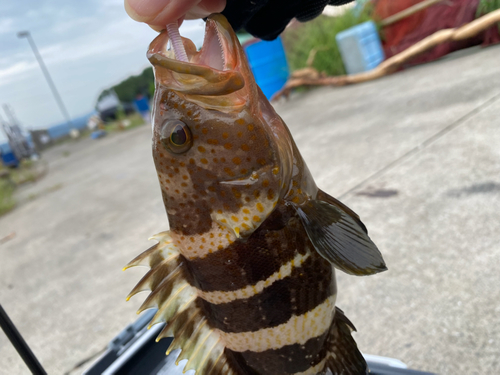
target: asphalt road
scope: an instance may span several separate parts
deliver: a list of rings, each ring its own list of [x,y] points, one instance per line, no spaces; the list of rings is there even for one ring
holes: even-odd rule
[[[358,328],[355,338],[362,352],[398,358],[413,368],[444,374],[491,374],[500,372],[500,63],[500,46],[483,49],[473,49],[372,82],[343,88],[319,88],[275,105],[290,128],[319,186],[351,206],[361,217],[385,258],[390,271],[375,276],[358,278],[339,273],[339,305]],[[149,246],[148,236],[168,228],[150,153],[150,129],[143,127],[96,141],[86,140],[57,146],[44,154],[50,169],[47,177],[19,192],[22,203],[16,210],[0,218],[0,239],[14,232],[16,237],[0,245],[0,301],[50,374],[78,373],[71,368],[102,350],[113,336],[136,318],[135,311],[142,301],[141,295],[125,303],[125,297],[146,269],[120,270],[130,259]],[[4,335],[0,333],[0,374],[25,374],[29,373]]]

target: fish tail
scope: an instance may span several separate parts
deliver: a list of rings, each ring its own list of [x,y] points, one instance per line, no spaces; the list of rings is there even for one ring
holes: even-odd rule
[[[332,325],[326,342],[327,348],[327,354],[325,366],[325,372],[328,368],[334,375],[364,375],[369,373],[368,367],[364,358],[358,348],[351,334],[352,331],[356,331],[355,327],[340,309],[336,306],[336,310]]]

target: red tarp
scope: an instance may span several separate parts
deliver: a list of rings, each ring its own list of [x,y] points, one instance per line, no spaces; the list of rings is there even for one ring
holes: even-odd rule
[[[382,29],[383,45],[386,59],[406,49],[412,45],[438,31],[443,29],[460,27],[474,20],[479,0],[445,0]],[[480,44],[484,46],[492,44],[500,43],[500,35],[496,24],[490,28],[480,33],[475,37],[463,41],[453,42],[445,42],[411,60],[411,65],[435,60],[451,52],[464,48]],[[420,0],[374,0],[374,18],[384,19],[422,1]]]

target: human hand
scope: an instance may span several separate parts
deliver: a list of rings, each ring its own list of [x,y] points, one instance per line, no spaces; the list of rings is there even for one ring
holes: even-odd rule
[[[144,22],[157,31],[164,29],[167,24],[176,22],[180,25],[184,19],[196,19],[206,17],[211,14],[220,12],[226,7],[226,0],[125,0],[125,9],[129,16],[133,19],[140,22]]]

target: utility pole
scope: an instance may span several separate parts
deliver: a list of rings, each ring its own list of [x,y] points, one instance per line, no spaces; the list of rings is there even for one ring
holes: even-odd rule
[[[37,48],[33,39],[29,31],[22,31],[17,33],[18,38],[26,38],[28,41],[31,47],[39,65],[51,89],[55,99],[69,126],[71,130],[74,128],[69,115],[63,102],[61,97],[58,92],[54,83]]]

